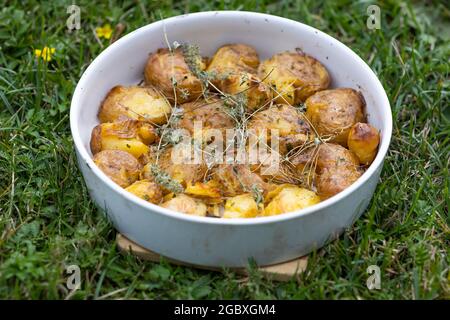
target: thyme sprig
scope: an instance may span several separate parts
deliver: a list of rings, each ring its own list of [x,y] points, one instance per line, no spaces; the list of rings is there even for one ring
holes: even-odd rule
[[[156,164],[152,164],[150,168],[151,169],[151,173],[154,177],[156,183],[171,191],[175,193],[180,193],[184,192],[184,189],[182,185],[177,181],[172,178],[168,173],[164,171]]]

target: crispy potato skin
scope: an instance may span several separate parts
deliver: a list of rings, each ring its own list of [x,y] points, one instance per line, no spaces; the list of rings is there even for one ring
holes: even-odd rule
[[[257,76],[251,73],[240,72],[239,70],[235,70],[223,80],[219,82],[218,87],[222,92],[233,95],[243,95],[245,98],[245,102],[246,110],[250,112],[262,109],[270,103],[270,90],[267,85],[260,80]]]
[[[359,159],[353,152],[338,144],[330,143],[325,143],[320,145],[316,148],[312,148],[301,154],[289,160],[294,166],[298,175],[303,175],[307,174],[316,181],[316,186],[318,194],[322,199],[326,199],[342,191],[354,182],[362,173],[359,167]]]
[[[242,71],[252,72],[255,71],[259,64],[259,58],[258,54],[255,49],[250,46],[243,44],[228,44],[221,47],[217,50],[208,66],[207,71],[214,71],[220,74],[226,72],[230,69],[234,69],[237,68]]]
[[[268,184],[264,182],[262,178],[257,174],[252,172],[248,166],[243,164],[220,164],[213,168],[211,173],[212,179],[218,183],[221,187],[222,192],[224,196],[234,196],[251,191],[253,187],[256,187],[265,193],[268,188]]]
[[[129,87],[121,86],[115,86],[108,94],[102,104],[98,116],[100,122],[116,122],[129,119],[145,121],[156,124],[165,124],[171,112],[171,107],[167,100],[156,90],[150,87],[143,87],[133,86]]]
[[[318,156],[317,163],[317,167],[320,171],[326,168],[336,168],[348,166],[359,167],[359,161],[355,154],[349,150],[342,146],[337,144],[331,143],[324,143],[319,146]]]
[[[207,212],[207,208],[206,204],[199,200],[188,196],[184,194],[178,194],[173,198],[160,205],[163,207],[175,211],[191,215],[202,216],[206,216]]]
[[[339,145],[328,143],[320,146],[317,163],[319,173],[317,177],[316,185],[319,196],[323,199],[326,199],[344,190],[354,182],[361,176],[361,172],[359,168],[359,159],[353,152]]]
[[[318,61],[312,57],[305,54],[294,52],[283,52],[275,55],[269,59],[262,62],[259,67],[259,77],[273,89],[271,94],[277,103],[294,105],[305,101],[308,97],[321,90],[327,89],[330,83],[330,78],[328,73],[324,66]]]
[[[160,155],[157,163],[160,168],[174,179],[180,183],[185,187],[188,183],[195,183],[203,180],[207,171],[207,167],[205,163],[195,164],[187,163],[192,160],[190,158],[183,162],[182,154],[177,153],[177,150],[174,150],[174,157],[180,156],[182,158],[176,158],[173,162],[172,157],[172,153],[173,147],[169,147],[162,151]],[[151,169],[151,165],[156,163],[156,158],[154,155],[144,167],[141,174],[141,179],[147,179],[153,182],[154,178]]]
[[[292,106],[280,104],[271,107],[265,110],[255,113],[248,123],[248,129],[252,129],[257,136],[263,135],[265,130],[267,137],[267,142],[271,142],[271,130],[278,130],[279,140],[279,153],[283,155],[287,153],[294,148],[314,138],[305,116],[298,111]]]
[[[329,198],[345,189],[355,182],[361,175],[360,171],[353,167],[345,167],[340,169],[336,168],[328,168],[323,170],[321,174],[319,174],[316,182],[317,186],[317,190],[319,195],[321,199],[325,199]]]
[[[317,131],[322,136],[333,136],[331,141],[346,146],[349,132],[352,126],[358,122],[364,122],[365,118],[364,113],[365,105],[365,101],[362,95],[358,92],[349,88],[340,88],[321,91],[308,98],[305,103],[307,109],[306,114]]]
[[[94,155],[103,150],[122,150],[130,153],[137,158],[140,158],[144,154],[148,153],[149,149],[148,145],[156,141],[158,137],[153,126],[146,122],[135,120],[126,120],[121,122],[109,123],[103,123],[96,126],[92,131],[90,144],[91,150]]]
[[[204,182],[188,183],[185,189],[184,193],[192,197],[200,199],[209,205],[215,204],[219,204],[223,202],[220,186],[213,180],[207,181],[209,182]]]
[[[156,204],[160,203],[163,197],[162,189],[155,183],[147,180],[138,180],[126,188],[125,190],[132,193],[137,196],[149,202]]]
[[[378,130],[370,125],[366,123],[362,123],[358,122],[351,128],[348,137],[348,146],[351,151],[354,152],[359,159],[360,163],[367,165],[371,164],[375,157],[377,153],[380,137]]]
[[[228,94],[235,95],[239,93],[245,96],[246,100],[246,106],[247,110],[252,111],[256,110],[264,106],[268,101],[270,97],[270,89],[258,78],[256,69],[259,64],[259,58],[255,49],[249,46],[242,44],[230,44],[220,47],[213,57],[206,71],[216,74],[216,79],[211,82],[221,91]]]
[[[311,206],[320,202],[320,197],[318,196],[312,191],[293,185],[283,185],[273,191],[274,194],[271,195],[272,199],[267,205],[264,210],[263,216],[268,216],[277,215],[290,212],[301,209]]]
[[[156,87],[171,101],[177,101],[177,104],[193,101],[201,95],[203,91],[201,82],[191,71],[185,60],[183,53],[181,49],[177,49],[172,52],[169,49],[165,48],[163,49],[159,49],[154,53],[149,56],[145,69],[145,82]],[[203,61],[198,61],[198,65],[201,70],[203,70],[207,67]],[[177,82],[174,90],[173,80]]]
[[[223,218],[251,218],[256,217],[259,213],[261,207],[259,207],[254,198],[251,194],[247,193],[236,196],[230,198],[226,200],[223,216]]]
[[[194,122],[197,121],[201,122],[203,130],[210,129],[219,129],[223,130],[232,128],[236,125],[234,121],[224,110],[224,106],[221,100],[212,98],[207,100],[200,100],[193,102],[183,104],[181,107],[183,111],[182,117],[177,124],[177,128],[186,129],[193,135],[194,133]]]
[[[109,177],[116,183],[123,188],[126,188],[137,180],[138,180],[142,166],[137,159],[130,154],[124,151],[120,150],[104,150],[99,152],[94,155],[93,159],[96,165]]]

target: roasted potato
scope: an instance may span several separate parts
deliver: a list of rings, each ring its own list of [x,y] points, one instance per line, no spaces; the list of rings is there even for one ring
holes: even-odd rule
[[[122,150],[130,153],[137,158],[139,158],[150,151],[148,145],[154,143],[158,137],[155,130],[152,125],[146,122],[135,120],[126,120],[121,122],[109,123],[103,123],[96,126],[92,131],[90,145],[92,153],[95,154],[103,150]]]
[[[145,69],[145,82],[156,87],[171,101],[175,101],[179,104],[197,99],[203,92],[202,82],[196,77],[186,62],[184,52],[180,47],[171,51],[165,47],[164,49],[159,49],[154,53],[149,56]],[[203,60],[199,57],[196,61],[192,61],[200,71],[205,70],[206,66]]]
[[[137,180],[138,180],[142,167],[138,160],[129,153],[121,150],[104,150],[99,152],[94,155],[93,159],[96,165],[109,177],[116,183],[123,188],[126,188]]]
[[[303,178],[308,185],[315,181],[319,195],[323,198],[329,197],[343,190],[360,176],[359,161],[356,155],[351,151],[340,145],[331,143],[324,143],[311,148],[289,159],[295,169],[297,178]],[[330,186],[331,183],[336,186]]]
[[[213,85],[222,92],[227,94],[234,95],[241,94],[245,99],[245,105],[247,110],[252,111],[263,107],[268,101],[270,97],[270,90],[257,76],[257,68],[259,64],[259,58],[257,53],[252,47],[242,44],[230,44],[223,46],[217,50],[208,66],[207,71],[214,75]]]
[[[318,152],[317,167],[319,171],[328,168],[336,168],[345,166],[359,167],[359,161],[357,157],[353,152],[342,146],[337,144],[331,143],[322,143],[318,148]]]
[[[330,82],[330,78],[328,73],[324,66],[318,61],[312,57],[302,53],[292,52],[284,52],[276,54],[269,59],[261,63],[259,67],[259,77],[272,88],[270,93],[277,103],[294,105],[305,101],[310,96],[316,92],[328,88]]]
[[[293,185],[283,185],[278,188],[271,192],[273,193],[268,195],[271,199],[271,200],[264,209],[263,216],[267,216],[278,215],[284,213],[290,212],[301,209],[311,206],[320,202],[320,197],[318,196],[312,191]]]
[[[272,130],[277,130],[279,138],[279,152],[282,156],[295,148],[313,139],[313,134],[305,116],[302,113],[292,106],[280,104],[271,107],[265,110],[255,113],[248,123],[248,130],[250,134],[257,134],[255,135],[262,138],[265,133],[267,137],[267,144],[271,143]]]
[[[352,184],[361,176],[361,172],[357,168],[350,166],[343,166],[345,167],[326,168],[318,175],[316,183],[319,196],[323,199],[326,199],[342,191],[348,187]]]
[[[243,193],[250,192],[256,189],[264,193],[268,190],[268,186],[258,174],[252,172],[248,166],[244,164],[220,164],[212,169],[211,177],[221,186],[223,196],[235,196]]]
[[[359,167],[359,161],[356,155],[351,151],[340,145],[332,143],[323,143],[319,145],[311,147],[304,151],[290,158],[290,163],[294,165],[298,169],[303,169],[307,165],[311,165],[317,173],[326,168],[332,168],[342,166],[350,166]]]
[[[200,199],[208,205],[219,204],[223,202],[222,194],[221,193],[221,189],[217,182],[213,180],[208,180],[210,181],[204,182],[188,183],[185,189],[184,193],[195,198]]]
[[[252,218],[257,216],[262,208],[262,206],[257,204],[255,200],[253,194],[245,193],[228,199],[226,200],[223,216],[223,218]]]
[[[143,199],[152,203],[156,204],[160,203],[163,198],[163,194],[161,189],[156,183],[146,180],[138,180],[129,186],[124,190],[126,190]]]
[[[223,100],[212,98],[205,100],[202,99],[194,102],[186,103],[181,106],[182,110],[182,119],[180,119],[176,125],[177,128],[185,129],[188,130],[191,135],[195,135],[194,128],[194,122],[197,121],[202,123],[202,130],[213,129],[221,129],[224,135],[226,129],[234,128],[235,122],[224,110]]]
[[[320,136],[331,137],[330,142],[338,143],[344,146],[347,146],[348,133],[353,125],[358,122],[364,122],[365,118],[364,113],[365,105],[365,101],[362,95],[358,91],[348,88],[338,88],[329,90],[321,91],[308,98],[305,103],[307,109],[305,113]]]
[[[217,50],[208,66],[207,71],[213,72],[217,72],[218,74],[222,74],[227,72],[231,69],[237,68],[243,71],[254,72],[258,68],[259,62],[259,58],[258,54],[255,49],[250,46],[243,44],[228,44],[221,47]]]
[[[318,154],[319,148],[314,145],[311,145],[306,148],[299,150],[289,157],[289,167],[294,173],[295,179],[299,181],[304,185],[312,186],[315,179],[318,168],[317,169],[317,164]]]
[[[143,87],[133,86],[129,87],[121,86],[115,86],[108,94],[102,104],[98,115],[100,122],[115,122],[130,119],[145,121],[155,124],[163,124],[167,122],[171,112],[171,107],[167,100],[156,90],[150,87]]]
[[[196,164],[192,163],[191,155],[185,155],[189,158],[183,158],[184,154],[180,154],[174,147],[169,147],[161,151],[157,163],[158,167],[164,172],[168,174],[174,180],[178,182],[184,187],[190,183],[195,183],[203,180],[207,171],[207,165],[203,162]],[[141,174],[141,179],[147,179],[154,182],[154,176],[151,169],[152,165],[156,163],[156,156],[154,155],[144,167]]]
[[[206,204],[201,201],[201,200],[190,197],[184,194],[178,194],[173,198],[161,204],[162,207],[175,211],[185,213],[191,215],[202,216],[206,216],[207,212],[207,208]]]
[[[380,139],[379,133],[377,129],[366,123],[362,123],[358,122],[351,128],[348,137],[347,143],[350,150],[355,153],[359,160],[361,164],[367,165],[371,164],[374,159],[376,155]]]
[[[318,172],[316,183],[317,190],[319,195],[322,199],[326,199],[340,192],[349,186],[361,176],[361,171],[359,168],[359,161],[356,155],[351,151],[337,144],[328,143],[320,145],[318,152],[317,164]]]

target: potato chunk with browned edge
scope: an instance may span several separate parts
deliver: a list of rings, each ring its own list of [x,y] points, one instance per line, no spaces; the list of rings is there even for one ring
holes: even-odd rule
[[[239,94],[245,98],[245,106],[247,110],[252,111],[264,107],[267,103],[270,97],[270,90],[257,76],[257,68],[259,64],[259,58],[255,49],[247,45],[241,44],[230,44],[220,47],[214,55],[207,69],[213,76],[212,84],[223,93],[234,95]],[[233,103],[233,101],[228,102]]]
[[[145,69],[145,82],[156,87],[171,101],[176,101],[178,104],[194,100],[200,96],[203,92],[202,83],[192,72],[189,65],[185,62],[185,57],[181,48],[170,50],[166,48],[160,49],[153,53],[149,57]],[[207,67],[200,56],[197,61],[194,62],[199,70],[203,70]]]
[[[149,149],[148,145],[156,141],[157,137],[155,129],[149,123],[136,120],[126,120],[121,122],[109,123],[103,123],[96,126],[92,131],[90,145],[92,153],[95,154],[103,150],[122,150],[130,153],[137,158],[140,158],[144,154],[148,153]]]
[[[321,198],[326,199],[344,190],[354,182],[361,176],[361,171],[359,168],[359,161],[356,155],[351,151],[340,145],[328,143],[320,145],[318,154],[317,165],[319,172],[316,183],[318,193]]]
[[[365,118],[364,113],[365,101],[361,93],[353,89],[347,88],[338,88],[329,90],[321,91],[308,98],[305,103],[307,109],[306,114],[319,135],[325,138],[331,138],[330,142],[338,143],[347,147],[347,140],[350,129],[356,122],[364,122]]]
[[[174,180],[178,182],[184,187],[190,183],[195,183],[203,180],[207,171],[207,165],[202,161],[199,163],[195,163],[195,159],[191,159],[191,154],[185,155],[177,152],[177,148],[174,151],[173,147],[169,147],[161,151],[161,152],[158,158],[157,165],[162,171],[166,173]],[[141,175],[141,179],[147,179],[151,181],[155,178],[152,171],[152,165],[156,165],[156,157],[154,154],[151,160],[145,165]],[[186,158],[182,157],[186,155]]]
[[[355,153],[359,159],[360,163],[367,165],[371,164],[374,159],[376,155],[380,139],[379,133],[377,129],[366,123],[356,123],[351,129],[348,136],[348,145],[349,149]]]
[[[115,86],[108,94],[102,104],[98,116],[101,122],[115,122],[130,119],[145,121],[155,124],[163,124],[167,122],[171,112],[171,107],[167,100],[156,90],[150,87],[143,87],[133,86],[129,87],[121,86]]]
[[[181,106],[183,112],[182,117],[175,126],[179,128],[188,130],[191,135],[198,134],[200,133],[194,132],[195,122],[201,123],[202,130],[215,129],[220,129],[223,135],[225,133],[225,129],[229,129],[234,128],[235,123],[232,117],[230,116],[224,111],[225,107],[222,100],[214,98],[212,98],[205,100],[200,98],[198,101],[186,103]]]
[[[323,199],[331,198],[330,197],[339,193],[344,190],[352,184],[361,176],[361,172],[355,167],[346,166],[341,168],[337,167],[335,168],[326,168],[319,174],[316,182],[317,186],[318,195]]]
[[[98,167],[110,178],[116,183],[123,188],[126,188],[137,180],[138,180],[142,166],[135,157],[127,152],[120,150],[104,150],[94,155],[93,160]]]
[[[302,113],[292,106],[280,104],[271,107],[265,110],[255,113],[248,123],[249,134],[253,134],[258,137],[262,137],[266,134],[268,146],[270,145],[272,134],[278,134],[279,140],[279,150],[274,150],[283,155],[295,148],[313,139],[313,134],[306,118]]]
[[[262,193],[267,192],[268,186],[258,174],[252,172],[248,166],[243,164],[220,164],[212,169],[211,177],[222,187],[222,192],[224,196],[235,196],[243,193],[250,192],[256,189],[261,191]]]
[[[316,92],[328,88],[330,81],[329,75],[325,67],[316,59],[306,54],[295,52],[283,52],[274,55],[269,59],[262,62],[259,67],[259,77],[271,87],[271,95],[277,103],[294,105],[305,101],[310,96]]]
[[[207,212],[207,208],[206,204],[201,201],[201,200],[190,197],[184,194],[178,194],[173,198],[160,205],[163,207],[175,211],[191,215],[202,216],[206,216]]]
[[[156,204],[160,203],[163,197],[162,189],[155,183],[147,180],[138,180],[126,188],[125,190],[132,193],[137,196],[149,202]]]

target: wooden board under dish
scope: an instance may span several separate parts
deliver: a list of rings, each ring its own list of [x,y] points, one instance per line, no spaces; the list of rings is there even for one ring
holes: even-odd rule
[[[266,277],[275,281],[288,281],[300,273],[306,270],[308,257],[305,256],[300,258],[275,265],[267,266],[259,268],[260,272]],[[135,255],[142,259],[154,262],[160,262],[162,257],[158,254],[153,252],[138,245],[119,233],[118,233],[116,238],[117,246],[122,253],[130,253]],[[200,269],[220,272],[221,268],[215,268],[200,266],[182,262],[167,258],[163,258],[176,265],[191,267]],[[238,274],[246,276],[249,274],[246,268],[231,268],[230,270]]]

